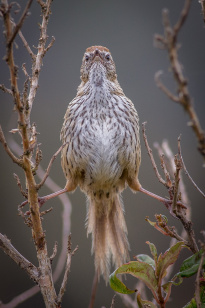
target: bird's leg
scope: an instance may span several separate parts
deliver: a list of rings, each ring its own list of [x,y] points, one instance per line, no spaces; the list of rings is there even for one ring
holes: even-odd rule
[[[139,182],[138,179],[133,179],[135,180],[128,181],[128,184],[131,189],[136,191],[140,191],[140,192],[144,193],[149,196],[156,199],[164,204],[170,212],[172,215],[172,205],[173,201],[162,197],[155,194],[143,188]],[[182,202],[178,201],[177,200],[177,205],[182,208],[185,209],[186,209],[186,207]]]
[[[39,206],[41,207],[45,202],[62,194],[68,192],[74,191],[76,189],[77,185],[71,181],[69,179],[66,183],[65,187],[62,189],[58,191],[42,197],[38,197]],[[27,200],[23,202],[20,207],[21,207],[25,206],[28,202],[28,200]]]

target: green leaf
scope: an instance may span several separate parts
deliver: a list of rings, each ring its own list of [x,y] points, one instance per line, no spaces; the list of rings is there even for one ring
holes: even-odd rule
[[[197,273],[200,262],[201,257],[203,253],[203,250],[200,250],[200,251],[196,253],[190,257],[185,260],[184,261],[181,266],[180,268],[180,272],[176,275],[178,276],[185,277],[187,278]],[[203,263],[203,268],[205,268],[205,259]]]
[[[138,293],[137,297],[137,301],[139,308],[145,308],[145,307],[149,308],[147,307],[152,308],[157,308],[157,306],[156,306],[151,302],[146,300],[142,300],[141,297],[140,293]]]
[[[152,255],[154,258],[155,262],[155,266],[156,268],[157,258],[157,250],[156,246],[152,243],[151,244],[148,240],[146,243],[148,244]]]
[[[137,259],[140,261],[150,264],[154,269],[155,267],[155,262],[149,255],[141,254],[139,255],[137,255]]]
[[[117,277],[117,274],[130,274],[144,282],[148,288],[152,291],[153,295],[156,296],[157,286],[157,282],[154,271],[153,267],[149,264],[144,262],[138,261],[132,261],[130,262],[125,264],[120,267],[111,274],[109,278],[111,288],[119,293],[130,294],[135,292],[135,290],[131,290],[126,287]]]
[[[185,247],[184,243],[182,242],[177,242],[177,243],[168,249],[163,255],[161,253],[158,259],[156,271],[156,275],[161,278],[164,277],[166,270],[171,264],[175,263],[182,248]]]
[[[117,270],[113,272],[109,277],[109,283],[111,288],[115,291],[119,293],[126,294],[131,294],[135,292],[135,290],[132,290],[126,287],[116,276],[116,272]]]

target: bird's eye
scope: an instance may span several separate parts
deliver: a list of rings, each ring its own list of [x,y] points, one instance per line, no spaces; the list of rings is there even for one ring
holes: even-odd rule
[[[85,57],[85,61],[88,62],[89,58],[89,56],[87,54]]]
[[[110,59],[110,55],[108,53],[105,57],[108,62]]]

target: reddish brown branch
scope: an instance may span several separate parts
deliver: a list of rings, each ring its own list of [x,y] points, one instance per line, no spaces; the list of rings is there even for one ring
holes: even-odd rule
[[[94,275],[92,286],[91,295],[89,305],[88,307],[90,308],[94,308],[94,306],[96,295],[98,283],[98,278],[99,276],[97,270]]]
[[[184,6],[184,7],[178,20],[174,27],[171,27],[168,12],[168,10],[163,10],[163,18],[164,32],[164,36],[156,35],[155,37],[155,41],[160,43],[163,47],[167,49],[172,70],[174,78],[177,84],[177,96],[171,93],[162,83],[159,79],[159,73],[157,73],[155,78],[157,86],[173,101],[181,104],[188,115],[189,115],[191,126],[196,136],[198,143],[198,149],[205,161],[205,135],[203,131],[199,120],[192,103],[187,84],[187,81],[183,74],[182,67],[179,61],[178,56],[178,52],[177,39],[178,34],[185,22],[189,12],[191,0],[186,0]]]

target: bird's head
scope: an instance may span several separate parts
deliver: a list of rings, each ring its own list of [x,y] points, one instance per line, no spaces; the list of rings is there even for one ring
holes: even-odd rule
[[[116,76],[116,71],[115,64],[112,58],[110,51],[106,47],[100,46],[94,46],[87,48],[85,53],[83,57],[81,69],[81,77],[82,81],[87,82],[92,71],[94,69],[97,67],[101,68],[105,73],[108,80],[113,81],[116,79],[117,75]]]

